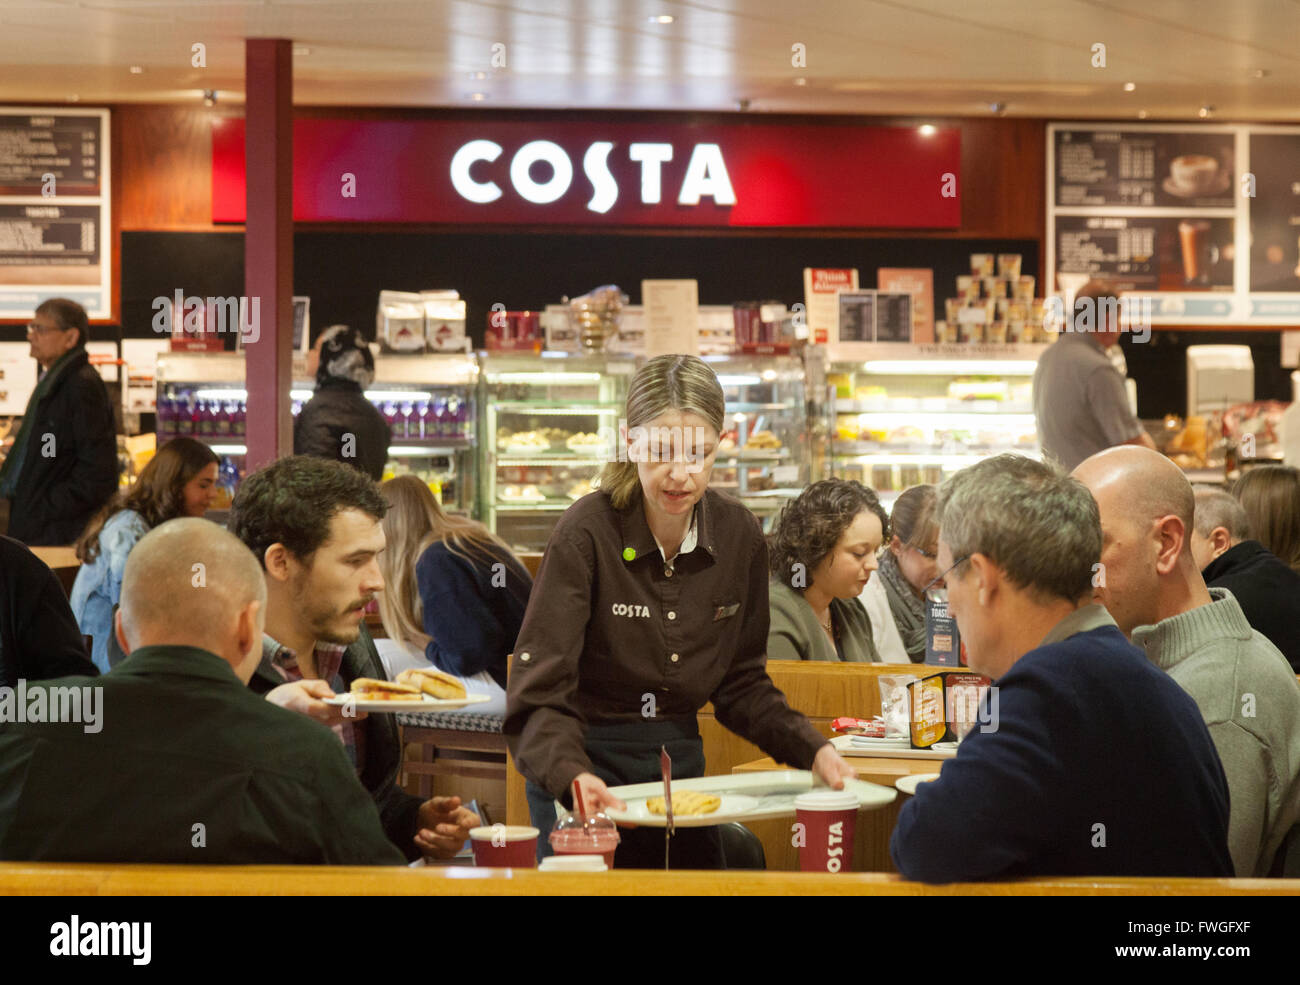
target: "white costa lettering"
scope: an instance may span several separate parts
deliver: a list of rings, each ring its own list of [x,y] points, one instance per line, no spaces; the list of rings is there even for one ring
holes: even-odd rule
[[[651,614],[647,606],[636,604],[613,603],[611,609],[613,614],[617,616],[626,616],[636,618],[649,618]]]
[[[538,206],[554,203],[570,191],[574,176],[573,162],[567,152],[553,141],[535,140],[521,146],[512,157],[508,171],[510,183],[521,198]],[[704,197],[712,198],[716,205],[735,206],[737,199],[719,144],[704,143],[693,146],[676,201],[678,205],[697,206]],[[479,161],[491,164],[503,155],[503,147],[492,140],[480,139],[467,142],[455,151],[450,164],[450,177],[454,189],[463,199],[476,204],[488,204],[503,197],[502,187],[494,181],[472,176],[471,170]],[[582,158],[582,170],[593,190],[585,208],[600,215],[609,212],[618,201],[619,187],[609,162],[616,145],[608,140],[590,143]],[[674,160],[673,144],[658,142],[634,142],[627,146],[627,160],[640,165],[640,202],[644,205],[657,205],[663,202],[663,165]],[[531,172],[534,163],[545,162],[553,173],[544,181],[536,181]]]

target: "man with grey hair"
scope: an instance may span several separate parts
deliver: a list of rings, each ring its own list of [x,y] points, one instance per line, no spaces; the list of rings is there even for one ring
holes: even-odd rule
[[[1037,361],[1032,386],[1032,398],[1038,436],[1045,457],[1068,470],[1096,451],[1120,444],[1155,446],[1130,409],[1123,378],[1105,352],[1120,339],[1119,301],[1114,290],[1104,283],[1093,279],[1078,289],[1057,340]]]
[[[1233,872],[1227,845],[1228,800],[1226,783],[1208,733],[1192,700],[1126,641],[1102,607],[1090,604],[1095,564],[1102,548],[1097,507],[1083,486],[1048,466],[1016,455],[1000,455],[960,471],[940,487],[938,561],[948,603],[968,652],[970,669],[995,679],[980,708],[980,724],[967,735],[936,781],[923,785],[902,809],[891,842],[891,856],[903,876],[933,883],[1033,876],[1228,876]],[[1118,769],[1113,750],[1123,747],[1123,763]]]
[[[66,678],[26,689],[29,710],[38,692],[51,695],[39,705],[52,710],[57,688],[92,692],[80,710],[94,709],[94,722],[51,721],[50,713],[0,728],[0,859],[27,860],[223,864],[227,863],[402,864],[403,856],[387,839],[373,803],[334,736],[318,724],[263,700],[246,687],[261,658],[266,589],[258,561],[236,537],[206,520],[185,518],[161,524],[139,541],[126,562],[115,632],[128,657],[102,678]]]
[[[1194,486],[1195,502],[1194,526],[1190,539],[1191,552],[1207,586],[1227,589],[1236,599],[1251,626],[1272,642],[1286,658],[1296,672],[1300,674],[1300,620],[1296,617],[1300,606],[1300,575],[1256,540],[1250,539],[1249,520],[1241,503],[1226,491],[1216,486]]]
[[[1275,856],[1300,816],[1300,687],[1282,654],[1248,622],[1232,593],[1222,588],[1207,589],[1190,546],[1196,498],[1179,466],[1153,450],[1117,447],[1088,458],[1073,473],[1091,491],[1099,509],[1104,540],[1097,594],[1121,629],[1147,656],[1195,699],[1217,748],[1232,796],[1229,841],[1237,877],[1269,876]]]

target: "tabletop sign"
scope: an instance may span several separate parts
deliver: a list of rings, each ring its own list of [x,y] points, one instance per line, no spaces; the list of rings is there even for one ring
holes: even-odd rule
[[[41,302],[52,297],[66,297],[83,305],[92,319],[112,318],[111,187],[109,144],[109,110],[4,107],[0,114],[0,318],[28,319]]]
[[[932,268],[878,268],[877,273],[877,286],[879,291],[894,294],[901,293],[910,294],[912,298],[912,327],[909,341],[920,343],[934,342],[934,293],[933,286],[934,272]]]
[[[947,602],[938,602],[927,599],[925,605],[926,645],[925,663],[949,666],[960,666],[960,637],[955,618],[951,615]]]

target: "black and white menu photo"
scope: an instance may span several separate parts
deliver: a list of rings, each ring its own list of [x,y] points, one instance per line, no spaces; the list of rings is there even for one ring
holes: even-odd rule
[[[109,110],[6,107],[0,113],[0,318],[26,318],[44,298],[57,294],[79,302],[92,319],[112,317]]]

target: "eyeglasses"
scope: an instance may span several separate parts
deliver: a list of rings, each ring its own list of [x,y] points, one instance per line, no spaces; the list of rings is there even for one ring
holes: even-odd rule
[[[53,332],[63,330],[56,326],[41,325],[35,322],[31,322],[26,327],[26,331],[28,335],[34,334],[45,335]]]
[[[947,569],[924,587],[922,594],[928,601],[939,603],[947,603],[946,576],[952,572],[955,568],[969,560],[971,555],[965,555],[958,559]]]
[[[924,549],[918,546],[912,545],[908,545],[914,550],[923,557],[929,560],[937,560],[937,551],[933,552]]]

